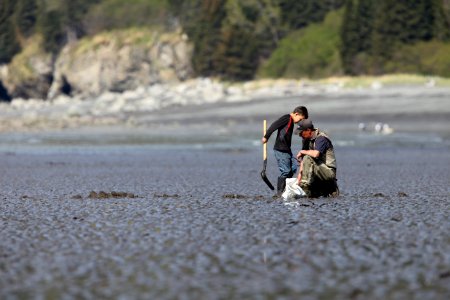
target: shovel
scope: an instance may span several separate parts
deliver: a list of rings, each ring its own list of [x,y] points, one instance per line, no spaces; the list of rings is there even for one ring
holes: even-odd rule
[[[274,187],[267,177],[266,175],[267,157],[267,143],[264,143],[263,146],[263,169],[261,172],[261,177],[263,180],[271,190],[274,190]],[[264,120],[264,124],[263,127],[264,127],[263,131],[263,135],[265,135],[266,134],[267,126],[266,120]]]

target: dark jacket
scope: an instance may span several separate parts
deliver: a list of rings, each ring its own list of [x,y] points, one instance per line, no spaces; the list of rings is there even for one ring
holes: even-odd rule
[[[292,154],[291,147],[292,136],[294,127],[294,122],[289,113],[281,117],[270,125],[264,137],[268,140],[274,131],[278,129],[276,141],[273,149],[278,151]]]

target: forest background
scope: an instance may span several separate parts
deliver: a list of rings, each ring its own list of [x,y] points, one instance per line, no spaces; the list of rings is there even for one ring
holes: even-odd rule
[[[71,41],[128,28],[170,31],[180,29],[186,33],[194,48],[192,63],[196,77],[216,77],[224,80],[243,81],[258,78],[319,78],[346,75],[378,75],[392,73],[409,73],[450,77],[450,0],[254,0],[239,1],[235,0],[0,0],[0,64],[8,64],[25,48],[35,45],[56,56],[63,46]]]

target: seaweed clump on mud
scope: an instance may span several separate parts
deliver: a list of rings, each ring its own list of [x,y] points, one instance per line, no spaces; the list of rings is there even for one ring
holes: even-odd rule
[[[155,192],[154,197],[159,198],[178,198],[181,196],[177,194],[169,195],[171,194],[162,193],[164,194],[156,194]]]
[[[137,196],[136,195],[132,193],[122,192],[117,192],[113,191],[109,193],[107,192],[101,191],[99,192],[91,191],[89,194],[88,198],[93,199],[100,199],[119,198],[137,198]]]

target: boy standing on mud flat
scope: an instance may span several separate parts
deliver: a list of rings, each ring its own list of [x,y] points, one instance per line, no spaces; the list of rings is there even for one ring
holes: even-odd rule
[[[277,196],[281,196],[284,190],[286,183],[286,179],[291,177],[297,172],[297,160],[292,156],[291,143],[294,126],[294,123],[297,123],[304,119],[308,119],[308,111],[306,107],[302,106],[298,106],[289,114],[284,115],[270,125],[266,133],[262,139],[262,144],[267,143],[272,133],[276,130],[278,130],[274,146],[274,152],[281,174],[278,178],[277,185]]]

